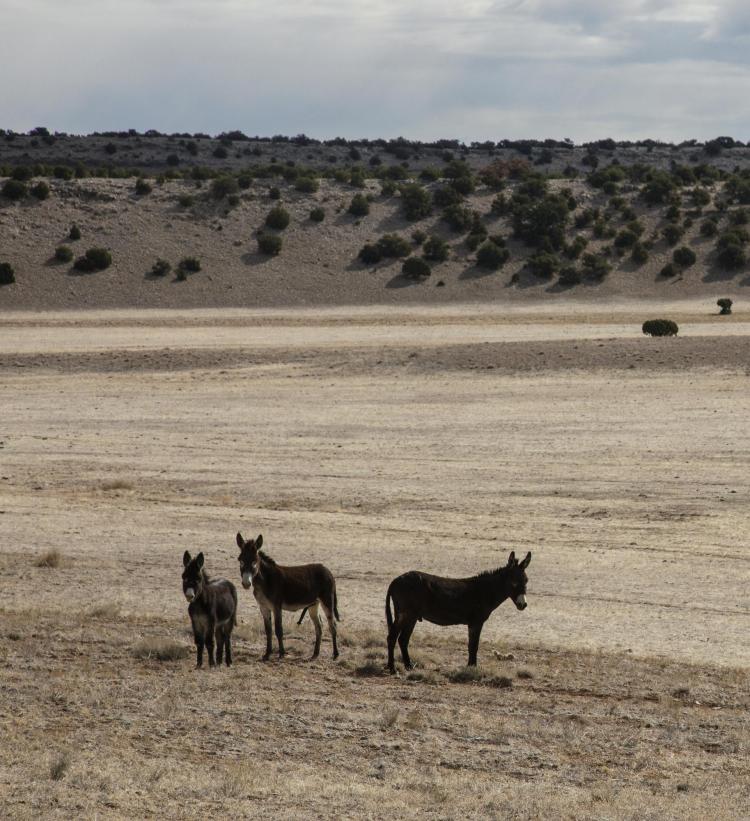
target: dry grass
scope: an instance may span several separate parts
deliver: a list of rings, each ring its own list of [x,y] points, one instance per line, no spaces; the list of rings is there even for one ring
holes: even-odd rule
[[[115,479],[111,480],[103,481],[100,486],[100,489],[104,491],[129,490],[133,490],[134,486],[133,482],[122,479]]]
[[[186,645],[165,639],[153,638],[145,638],[133,646],[133,655],[137,658],[147,660],[154,659],[160,661],[175,661],[183,659],[190,655],[191,649]]]
[[[71,762],[71,755],[66,751],[65,751],[52,755],[49,765],[49,775],[50,779],[57,781],[61,780],[69,769]]]
[[[36,567],[47,568],[59,568],[62,562],[62,553],[57,549],[50,549],[36,559],[34,563]]]

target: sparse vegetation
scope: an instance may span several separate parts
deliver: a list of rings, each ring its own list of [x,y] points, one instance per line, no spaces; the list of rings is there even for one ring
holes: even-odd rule
[[[696,255],[688,246],[683,246],[673,251],[673,261],[682,268],[686,268],[692,266],[696,261]]]
[[[377,247],[382,257],[387,258],[394,258],[407,257],[411,252],[411,246],[407,239],[399,235],[390,233],[391,234],[385,234],[378,239],[377,243]]]
[[[257,242],[258,252],[267,256],[277,256],[282,251],[282,237],[276,234],[260,233],[257,238]]]
[[[34,565],[41,568],[56,568],[60,567],[62,560],[62,554],[58,549],[54,548],[47,551],[37,558]]]
[[[666,319],[656,319],[654,320],[648,320],[643,323],[642,330],[643,334],[653,336],[674,336],[678,334],[678,325],[674,321]]]
[[[70,241],[75,241],[80,240],[81,236],[81,232],[79,227],[77,225],[73,224],[70,229],[68,237]]]
[[[178,271],[184,274],[195,273],[201,271],[201,261],[197,258],[193,256],[186,256],[181,259],[178,264]]]
[[[155,277],[160,277],[165,276],[171,272],[171,263],[166,260],[158,257],[151,269],[151,275]]]
[[[136,180],[135,187],[135,191],[136,195],[140,196],[144,196],[150,194],[153,190],[151,185],[148,181],[141,177]]]

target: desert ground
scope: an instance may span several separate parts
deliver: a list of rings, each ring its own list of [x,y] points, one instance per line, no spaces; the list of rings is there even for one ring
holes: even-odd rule
[[[305,309],[49,312],[0,313],[0,793],[7,818],[518,818],[746,818],[750,801],[748,534],[750,317],[741,305],[720,320],[710,298],[659,304],[633,302]],[[204,551],[208,573],[238,581],[236,532],[264,536],[266,551],[280,563],[324,562],[338,579],[342,656],[334,663],[326,632],[320,659],[312,662],[313,626],[286,617],[287,658],[263,663],[261,619],[251,594],[241,589],[233,668],[197,670],[180,575],[183,550]],[[484,628],[477,671],[466,670],[466,630],[418,624],[410,647],[417,669],[386,676],[384,595],[390,579],[411,568],[460,577],[505,564],[509,552],[532,552],[525,612],[503,603]],[[664,314],[681,325],[677,338],[650,339],[639,332],[643,319]]]

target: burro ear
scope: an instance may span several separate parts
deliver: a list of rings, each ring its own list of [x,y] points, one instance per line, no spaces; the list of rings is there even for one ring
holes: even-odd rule
[[[511,551],[511,552],[508,559],[508,566],[512,566],[516,564],[517,562],[514,551]]]
[[[256,547],[259,550],[262,546],[263,542],[263,538],[262,534],[259,534],[257,538],[255,543]]]
[[[525,569],[529,564],[531,560],[531,552],[528,552],[526,556],[522,561],[520,564],[520,569]]]
[[[191,556],[188,550],[187,552],[187,549],[184,553],[183,558],[183,566],[187,567],[191,560]]]
[[[196,564],[199,570],[203,567],[204,563],[204,556],[203,552],[200,552],[196,558]]]
[[[244,540],[240,532],[238,532],[236,536],[236,540],[237,544],[241,551],[244,547]]]

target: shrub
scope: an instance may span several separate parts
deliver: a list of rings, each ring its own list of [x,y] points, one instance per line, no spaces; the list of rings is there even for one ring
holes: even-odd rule
[[[637,242],[633,247],[631,253],[631,258],[634,263],[641,265],[647,262],[649,258],[649,254],[647,249],[641,242]]]
[[[638,240],[638,236],[632,231],[626,228],[618,232],[614,239],[614,244],[616,248],[621,248],[621,249],[634,247]]]
[[[462,199],[461,195],[453,188],[447,185],[443,185],[434,189],[432,196],[433,202],[437,207],[443,208],[460,203]]]
[[[643,334],[654,336],[673,336],[678,334],[678,326],[674,321],[665,319],[656,319],[654,320],[649,320],[643,323],[642,330]]]
[[[261,233],[257,238],[257,244],[259,253],[270,256],[276,256],[281,252],[282,246],[282,239],[279,235]]]
[[[458,204],[447,206],[442,214],[442,219],[447,222],[451,229],[457,232],[467,231],[473,224],[475,219],[474,214],[476,213],[469,208]]]
[[[228,175],[223,175],[214,179],[211,184],[211,194],[214,199],[219,200],[232,195],[236,195],[239,191],[239,183],[235,177]]]
[[[577,235],[572,242],[567,244],[564,250],[566,256],[571,259],[578,259],[587,246],[588,242],[587,238],[581,235]]]
[[[431,267],[422,257],[410,256],[402,263],[402,276],[412,279],[420,279],[425,278],[431,275]]]
[[[405,238],[395,234],[386,234],[378,239],[377,245],[382,257],[391,258],[407,257],[411,252],[411,248],[410,244]]]
[[[606,258],[599,254],[588,253],[584,254],[582,262],[584,275],[596,280],[603,280],[611,271],[611,265]]]
[[[324,221],[325,217],[325,210],[321,207],[314,207],[310,212],[309,217],[311,221],[316,222],[320,222]]]
[[[569,265],[562,268],[559,275],[558,282],[561,286],[570,287],[580,284],[582,281],[582,276],[579,270],[574,265]]]
[[[360,188],[364,188],[366,184],[366,178],[362,169],[356,168],[352,169],[349,182],[354,187]]]
[[[669,202],[673,195],[676,189],[676,184],[674,179],[668,172],[660,171],[653,171],[649,180],[644,186],[641,191],[642,198],[649,204],[654,205]]]
[[[269,192],[268,192],[270,200],[279,200],[281,196],[280,188],[274,186],[269,188]]]
[[[0,262],[0,285],[7,285],[16,282],[14,270],[11,264],[7,262]]]
[[[56,261],[64,263],[68,263],[72,261],[74,256],[73,251],[69,246],[61,245],[56,248],[54,256]]]
[[[670,278],[678,275],[680,269],[672,262],[668,262],[670,263],[665,264],[660,271],[660,276],[667,278]]]
[[[731,314],[731,307],[733,303],[731,299],[727,298],[720,298],[716,303],[720,308],[720,315],[727,315]]]
[[[353,196],[348,208],[348,213],[354,216],[360,217],[368,215],[370,212],[370,204],[366,196],[362,193],[358,193]]]
[[[423,255],[428,261],[441,262],[447,260],[449,255],[449,247],[448,243],[439,237],[432,235],[424,242],[422,249]]]
[[[428,191],[417,183],[412,183],[401,186],[400,192],[401,192],[402,209],[406,219],[412,221],[422,219],[428,216],[432,211],[432,197]]]
[[[397,189],[396,185],[393,181],[389,180],[384,180],[381,185],[381,195],[386,198],[390,197],[394,195]]]
[[[724,268],[733,270],[741,268],[746,264],[747,260],[746,254],[744,248],[738,244],[727,244],[718,250],[717,259],[720,265]]]
[[[50,193],[50,189],[48,184],[44,181],[40,181],[31,188],[30,194],[40,201],[45,200],[49,197]]]
[[[75,260],[74,267],[75,269],[82,272],[94,272],[104,270],[112,265],[112,258],[110,252],[106,249],[99,247],[94,247],[87,250],[84,255]]]
[[[142,196],[150,194],[152,191],[152,186],[144,179],[139,177],[136,181],[135,186],[135,191],[136,195]]]
[[[69,234],[69,239],[72,241],[78,241],[81,237],[81,231],[77,225],[73,224],[70,229]]]
[[[151,274],[157,277],[166,276],[171,270],[171,265],[168,261],[161,258],[157,258],[153,265],[151,269]]]
[[[185,208],[189,208],[193,206],[195,202],[194,196],[184,193],[178,196],[178,203],[181,207]]]
[[[167,155],[166,160],[167,164],[174,167],[180,164],[180,159],[178,155],[174,153],[170,153],[172,154]]]
[[[290,217],[288,211],[279,205],[270,210],[265,219],[265,225],[270,228],[278,230],[283,230],[289,225]]]
[[[193,256],[189,256],[181,259],[178,265],[178,271],[185,273],[193,273],[201,271],[201,263],[199,259]]]
[[[218,146],[213,152],[213,156],[218,159],[225,159],[228,157],[228,153],[227,149],[223,146]]]
[[[560,265],[557,255],[547,252],[542,252],[534,255],[528,260],[527,264],[532,273],[539,278],[548,279],[552,277],[559,269]]]
[[[411,240],[415,245],[420,246],[424,243],[427,238],[427,234],[420,229],[414,230],[411,235]]]
[[[5,198],[16,201],[24,198],[28,192],[27,186],[21,180],[9,179],[4,184],[2,190],[2,194]]]
[[[700,230],[701,235],[705,237],[711,237],[715,236],[718,232],[718,227],[717,222],[711,219],[707,219],[701,223]]]
[[[673,251],[673,261],[682,268],[691,267],[696,261],[696,255],[689,247],[683,246]]]
[[[734,226],[747,225],[749,220],[747,211],[743,208],[739,208],[729,214],[729,223]]]
[[[519,190],[514,197],[512,206],[514,234],[531,246],[540,247],[544,250],[559,250],[563,248],[565,240],[565,232],[570,215],[567,198],[560,194],[545,194],[539,199],[530,198]]]
[[[471,251],[476,251],[479,246],[487,237],[487,232],[476,232],[472,231],[466,238],[465,243],[467,248]]]
[[[295,183],[295,189],[300,192],[305,193],[316,193],[319,189],[319,181],[315,177],[308,175],[298,177]]]
[[[675,224],[669,224],[662,230],[662,234],[668,244],[671,246],[675,245],[683,235],[683,231],[681,227]]]
[[[358,258],[366,265],[374,265],[381,261],[382,257],[382,254],[377,244],[368,243],[361,248],[358,254]]]
[[[476,261],[478,266],[492,270],[496,270],[503,266],[508,260],[510,256],[508,249],[499,246],[491,240],[487,240],[477,249]]]

